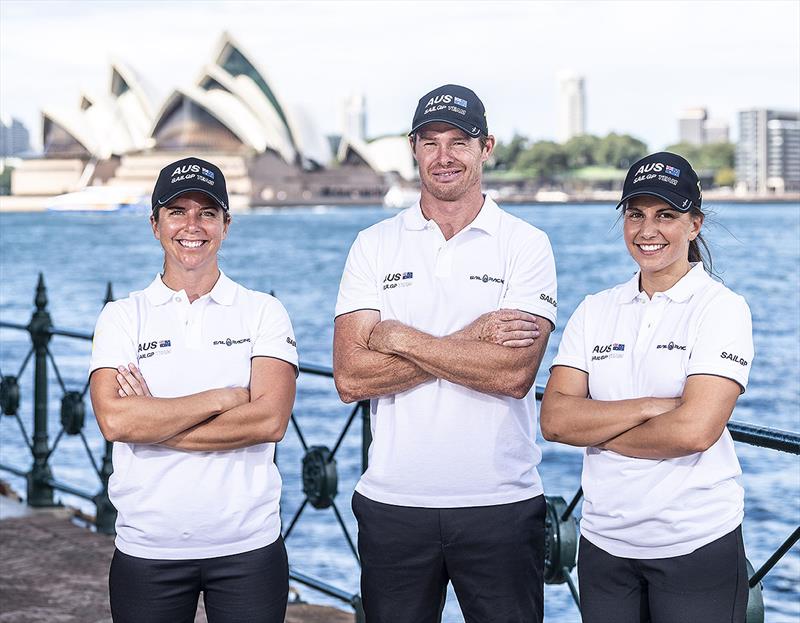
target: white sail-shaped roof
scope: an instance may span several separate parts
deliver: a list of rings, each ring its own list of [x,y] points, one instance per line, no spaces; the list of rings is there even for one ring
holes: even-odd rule
[[[45,155],[52,153],[56,155],[67,153],[74,155],[78,152],[83,152],[87,155],[91,156],[95,154],[97,147],[91,133],[88,129],[81,111],[64,111],[44,109],[42,113],[42,143]],[[69,151],[63,151],[69,147]]]
[[[237,96],[240,100],[251,112],[261,124],[266,136],[267,146],[281,155],[286,162],[291,163],[295,161],[297,154],[292,144],[291,138],[284,123],[256,83],[248,75],[233,76],[217,65],[207,65],[197,82],[198,87],[206,91],[221,90]]]
[[[206,112],[231,132],[244,145],[258,152],[264,152],[268,146],[268,140],[265,130],[246,105],[237,97],[233,94],[220,89],[215,89],[207,91],[194,86],[175,90],[164,104],[156,119],[151,135],[155,137],[160,127],[165,121],[168,116],[185,98]]]
[[[414,179],[416,174],[412,153],[407,137],[403,136],[390,136],[380,138],[370,142],[365,142],[353,137],[343,137],[339,145],[337,159],[340,163],[347,158],[348,150],[352,150],[374,171],[384,173],[395,172],[405,179],[410,180]]]
[[[294,106],[291,111],[290,116],[293,122],[295,138],[304,162],[304,166],[323,167],[329,164],[332,158],[331,147],[329,141],[319,130],[311,115],[302,106]]]

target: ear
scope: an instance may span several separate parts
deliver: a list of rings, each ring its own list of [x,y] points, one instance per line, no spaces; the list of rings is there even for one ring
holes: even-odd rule
[[[225,213],[224,211],[223,216],[223,226],[222,237],[223,241],[226,237],[228,232],[228,229],[232,221],[232,216],[229,212]]]
[[[411,149],[412,155],[415,161],[417,161],[416,153],[415,150],[415,146],[416,142],[414,137],[413,135],[408,137],[410,149]]]
[[[160,239],[158,228],[158,224],[153,215],[152,213],[150,217],[150,222],[154,237],[157,239]]]
[[[495,137],[492,135],[487,135],[486,145],[482,149],[481,162],[486,162],[491,155],[495,147],[496,143]]]
[[[697,215],[691,215],[691,223],[689,233],[689,241],[695,240],[700,233],[704,220],[704,215],[699,214]]]

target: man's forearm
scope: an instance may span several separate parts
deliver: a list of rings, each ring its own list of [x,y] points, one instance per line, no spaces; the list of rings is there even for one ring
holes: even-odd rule
[[[353,349],[347,358],[347,363],[337,367],[336,385],[342,400],[347,403],[399,393],[408,390],[434,378],[433,376],[409,360],[399,356],[381,353],[367,348],[358,347]]]
[[[431,375],[485,393],[500,394],[520,398],[527,394],[534,381],[549,335],[549,327],[542,328],[542,334],[530,347],[514,348],[477,340],[464,339],[458,335],[436,337],[396,322],[382,326],[374,345],[381,350],[407,359]]]

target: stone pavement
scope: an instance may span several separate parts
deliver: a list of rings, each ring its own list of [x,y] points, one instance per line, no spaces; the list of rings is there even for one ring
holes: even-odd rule
[[[113,537],[96,533],[76,525],[72,521],[69,509],[33,510],[0,495],[0,599],[0,623],[111,623],[107,592],[107,573],[113,551]],[[285,623],[354,623],[354,614],[327,607],[290,603]],[[206,619],[201,598],[195,623],[205,623]]]

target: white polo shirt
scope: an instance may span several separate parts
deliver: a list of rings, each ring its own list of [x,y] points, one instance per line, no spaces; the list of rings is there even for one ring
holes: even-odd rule
[[[379,310],[382,319],[395,319],[435,336],[446,336],[466,326],[483,313],[502,308],[522,309],[556,323],[556,272],[550,243],[545,233],[500,209],[491,198],[486,197],[482,209],[471,224],[447,241],[434,221],[425,219],[418,205],[360,232],[350,251],[342,278],[336,308],[336,316],[362,309]],[[536,467],[542,456],[536,444],[537,416],[534,392],[522,399],[483,393],[437,378],[409,390],[371,400],[371,424],[373,440],[369,450],[369,467],[355,489],[376,502],[418,507],[460,507],[501,504],[527,499],[543,493]]]
[[[598,400],[619,400],[644,397],[681,397],[687,377],[698,374],[726,377],[738,383],[745,390],[753,357],[751,314],[745,299],[711,278],[699,262],[672,288],[649,299],[639,288],[639,273],[628,282],[584,299],[568,322],[553,366],[569,366],[589,373],[589,397]],[[617,557],[649,559],[684,555],[727,534],[741,524],[743,517],[743,490],[738,481],[741,471],[730,434],[726,428],[718,441],[706,451],[672,459],[653,460],[623,456],[612,451],[593,448],[585,449],[582,480],[584,495],[581,534],[598,547]]]
[[[253,550],[273,543],[280,534],[279,504],[282,480],[274,463],[274,442],[235,450],[208,452],[180,451],[157,445],[114,442],[113,449],[113,473],[109,482],[109,497],[118,511],[115,546],[126,555],[156,559],[187,559],[217,557]],[[138,365],[154,397],[179,397],[214,388],[250,386],[251,358],[264,356],[281,359],[296,367],[298,362],[292,326],[284,308],[275,297],[243,288],[221,273],[212,291],[190,304],[184,291],[176,292],[166,287],[159,276],[144,290],[131,293],[128,298],[106,304],[96,324],[89,374],[98,368],[113,368],[133,362]]]

